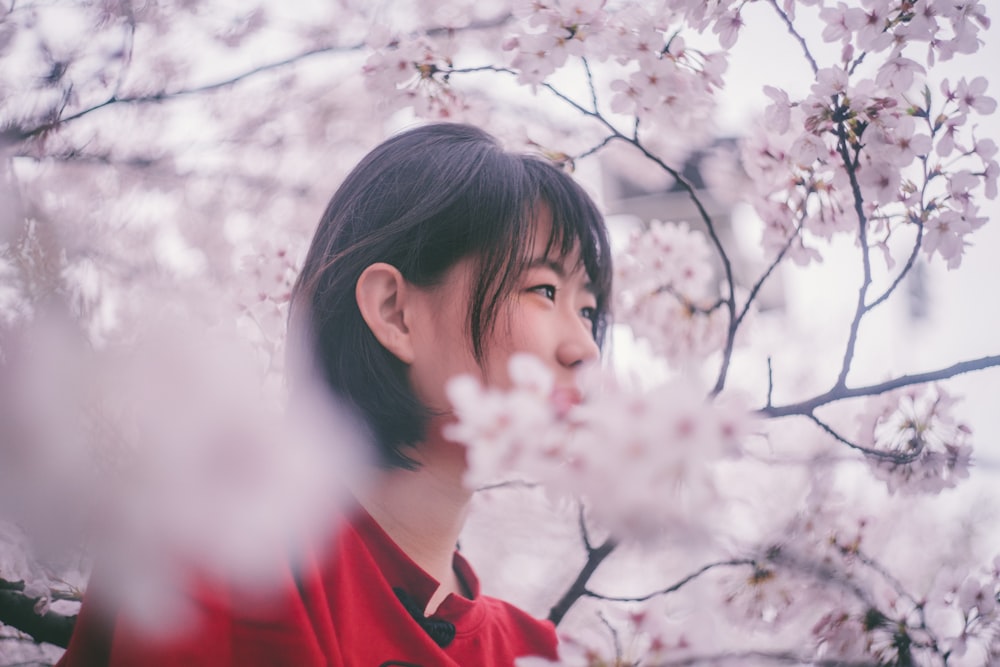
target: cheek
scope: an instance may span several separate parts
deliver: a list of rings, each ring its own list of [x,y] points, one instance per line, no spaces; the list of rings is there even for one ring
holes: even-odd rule
[[[523,305],[519,307],[515,303],[499,320],[487,347],[484,362],[484,368],[486,379],[489,385],[499,388],[509,388],[511,384],[508,368],[510,357],[518,353],[528,353],[540,358],[543,362],[548,360],[545,351],[545,324],[543,316],[539,309]]]
[[[455,313],[436,311],[419,329],[419,333],[415,339],[415,353],[414,360],[409,369],[409,380],[415,395],[429,408],[436,411],[447,411],[450,407],[445,390],[446,383],[453,377],[460,374],[472,374],[479,377],[479,369],[475,362],[464,325],[464,318]]]

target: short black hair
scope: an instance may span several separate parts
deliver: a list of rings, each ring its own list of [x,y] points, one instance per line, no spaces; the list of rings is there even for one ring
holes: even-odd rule
[[[411,284],[424,287],[438,284],[449,268],[465,257],[478,258],[478,277],[472,287],[468,316],[469,334],[476,360],[482,362],[485,340],[495,325],[499,309],[530,260],[531,244],[540,205],[548,206],[553,226],[545,251],[563,259],[577,247],[597,298],[593,338],[601,345],[608,323],[612,273],[608,240],[603,218],[586,192],[559,167],[543,158],[504,151],[493,137],[477,127],[455,123],[437,123],[418,127],[391,137],[364,157],[339,187],[325,209],[292,292],[290,338],[307,346],[308,359],[337,396],[357,411],[370,430],[383,466],[413,468],[417,464],[401,450],[424,439],[429,411],[411,391],[406,365],[379,343],[361,316],[354,287],[365,268],[379,261],[395,266]]]

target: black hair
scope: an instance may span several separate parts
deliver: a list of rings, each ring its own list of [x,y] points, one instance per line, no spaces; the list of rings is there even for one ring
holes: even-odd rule
[[[592,334],[600,346],[607,328],[612,270],[607,235],[602,216],[584,190],[558,166],[539,157],[505,152],[491,135],[477,128],[455,122],[424,125],[389,138],[363,158],[333,195],[320,221],[292,293],[290,337],[307,346],[308,358],[336,396],[358,411],[378,446],[381,465],[413,469],[415,462],[400,449],[422,441],[430,411],[415,396],[408,381],[406,365],[379,343],[361,316],[355,297],[356,283],[366,267],[380,261],[396,267],[407,281],[422,288],[438,284],[449,268],[465,257],[476,257],[478,277],[472,285],[468,317],[469,335],[476,360],[482,362],[485,342],[516,279],[528,265],[539,207],[546,206],[551,214],[552,228],[545,254],[563,259],[579,246],[579,256],[598,298]]]

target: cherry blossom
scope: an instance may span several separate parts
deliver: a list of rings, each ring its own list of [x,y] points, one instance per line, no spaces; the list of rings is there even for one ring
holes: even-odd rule
[[[866,25],[866,18],[864,10],[854,7],[849,7],[843,2],[838,2],[836,7],[825,7],[820,10],[820,18],[827,24],[822,34],[823,39],[827,41],[849,40],[859,29]]]
[[[968,443],[969,427],[957,421],[950,413],[956,400],[939,386],[925,390],[913,389],[890,392],[870,401],[864,413],[858,417],[859,424],[857,443],[875,450],[869,459],[874,475],[884,481],[891,492],[910,493],[936,493],[953,486],[968,475],[972,449]]]
[[[711,252],[703,233],[691,229],[687,223],[665,223],[654,220],[647,231],[633,234],[617,268],[617,277],[621,298],[620,319],[632,327],[637,336],[648,338],[659,352],[669,359],[679,361],[694,357],[702,357],[718,349],[724,341],[726,321],[724,312],[713,304],[709,289],[713,277],[708,261]]]
[[[447,437],[468,445],[469,470],[465,483],[472,488],[510,476],[542,481],[553,493],[585,497],[596,519],[625,538],[660,539],[667,525],[685,533],[703,530],[688,519],[694,515],[704,522],[717,497],[712,466],[719,458],[738,454],[741,440],[749,432],[751,420],[739,402],[732,401],[709,407],[678,382],[639,394],[604,386],[599,402],[577,406],[564,415],[550,397],[553,381],[550,372],[537,360],[520,354],[511,359],[512,390],[508,392],[484,387],[471,377],[454,378],[447,387],[458,421],[446,430]],[[630,484],[616,484],[618,479],[630,479]]]

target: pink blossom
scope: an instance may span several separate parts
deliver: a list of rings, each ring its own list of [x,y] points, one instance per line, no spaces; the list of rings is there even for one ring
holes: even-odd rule
[[[945,210],[927,221],[924,233],[923,249],[929,257],[934,253],[938,253],[948,264],[948,268],[956,268],[961,261],[962,254],[965,249],[964,237],[972,230],[959,212],[950,210]]]
[[[764,86],[764,92],[773,102],[765,109],[765,121],[770,129],[780,134],[785,133],[789,129],[791,105],[786,91],[770,86]]]
[[[515,360],[522,368],[512,374],[513,388],[509,392],[486,388],[470,377],[454,378],[447,388],[458,422],[448,427],[445,435],[468,446],[469,469],[466,482],[472,487],[508,474],[541,481],[555,494],[583,495],[595,517],[621,535],[641,539],[655,539],[667,524],[687,531],[696,529],[689,516],[704,521],[717,496],[713,467],[718,458],[736,455],[752,421],[741,401],[726,401],[707,406],[685,383],[672,383],[641,394],[606,383],[599,396],[590,391],[590,400],[561,417],[544,395],[552,376],[539,361]],[[630,484],[615,483],[626,477]]]
[[[925,156],[930,153],[932,142],[930,136],[920,133],[916,133],[916,122],[912,116],[901,116],[894,120],[894,124],[891,128],[885,125],[872,127],[865,133],[866,147],[870,152],[900,168],[908,166],[918,156]]]
[[[870,52],[880,52],[892,44],[892,35],[887,31],[890,12],[889,4],[884,3],[868,3],[868,7],[864,10],[864,23],[856,31],[856,40],[859,50]]]
[[[991,581],[984,584],[973,577],[968,577],[959,588],[956,601],[960,608],[967,613],[973,610],[981,617],[989,616],[997,610],[997,596]]]
[[[644,90],[638,82],[633,83],[631,76],[629,80],[617,79],[611,82],[610,89],[615,92],[610,101],[610,107],[613,112],[623,114],[637,114],[646,107],[643,101],[646,95]]]
[[[967,113],[971,108],[983,116],[993,113],[997,106],[996,100],[984,94],[988,84],[986,77],[978,76],[968,83],[963,76],[959,81],[954,93],[960,112]]]
[[[655,350],[671,360],[703,357],[720,347],[725,341],[726,316],[720,308],[711,309],[712,299],[706,296],[713,273],[709,261],[711,253],[703,233],[693,230],[685,223],[678,224],[653,221],[647,231],[634,235],[618,266],[616,278],[621,292],[621,320],[632,327],[636,336],[650,340]]]
[[[837,67],[829,67],[818,70],[816,77],[816,83],[812,86],[811,91],[818,98],[824,99],[846,92],[848,85],[848,74],[843,68]]]
[[[713,32],[719,35],[720,45],[725,49],[731,48],[735,43],[738,37],[739,31],[743,24],[739,11],[732,11],[724,14],[717,19],[713,27]]]
[[[998,177],[1000,177],[1000,164],[995,160],[990,160],[985,163],[985,168],[983,173],[984,187],[984,193],[986,197],[992,200],[997,198],[998,190]]]
[[[889,59],[880,67],[876,77],[876,83],[888,89],[905,92],[912,86],[915,74],[925,72],[925,68],[915,61],[897,54]]]
[[[537,84],[545,79],[564,63],[567,55],[564,50],[559,49],[559,39],[551,33],[521,35],[518,41],[518,51],[511,63],[512,67],[519,71],[518,80],[525,84]]]
[[[857,173],[857,179],[868,199],[874,203],[883,204],[889,203],[898,199],[901,176],[899,167],[892,163],[885,161],[876,161],[872,160],[859,166]]]
[[[823,31],[822,36],[825,41],[850,40],[853,33],[865,25],[866,19],[864,11],[858,8],[849,8],[844,2],[838,2],[836,7],[825,7],[820,10],[820,19],[827,25]]]

